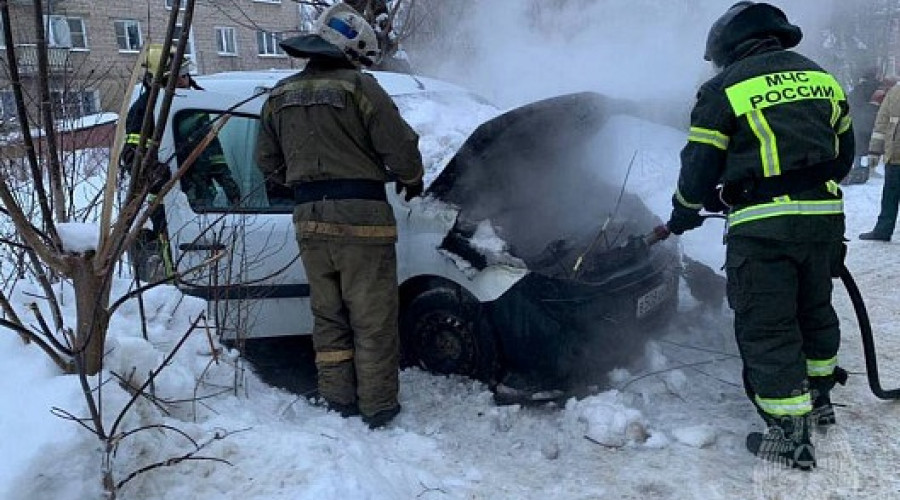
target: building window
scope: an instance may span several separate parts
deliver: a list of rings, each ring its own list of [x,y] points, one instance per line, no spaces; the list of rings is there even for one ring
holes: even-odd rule
[[[17,119],[17,111],[13,90],[2,90],[0,93],[0,119],[5,120],[13,120]]]
[[[171,10],[173,6],[173,0],[165,0],[165,7],[167,10]],[[180,4],[179,5],[179,10],[185,10],[187,1],[185,0],[181,0]]]
[[[2,49],[6,47],[5,42],[5,34],[2,21],[3,19],[2,15],[0,15],[0,49]]]
[[[311,33],[314,29],[316,20],[319,16],[319,12],[315,6],[303,4],[299,4],[299,15],[300,19],[299,26],[300,33]]]
[[[132,20],[119,20],[114,22],[115,32],[119,51],[128,52],[135,52],[141,49],[142,43],[140,28],[140,22]]]
[[[217,52],[221,55],[237,55],[236,44],[235,29],[230,27],[217,27],[215,29],[217,44]]]
[[[257,31],[258,56],[281,56],[285,54],[279,46],[281,39],[280,33],[272,33],[264,31]]]
[[[190,69],[191,73],[197,73],[197,58],[194,52],[193,37],[191,32],[189,31],[184,51],[184,57],[189,58],[190,62]],[[173,32],[172,46],[174,51],[182,35],[183,26],[179,24],[176,24]]]
[[[99,91],[88,89],[86,90],[51,90],[51,100],[53,107],[54,113],[57,117],[64,118],[78,118],[87,115],[99,113]]]
[[[60,15],[45,16],[48,44],[51,47],[60,47],[84,50],[88,49],[86,25],[81,17],[68,17]]]
[[[183,26],[177,23],[174,28],[172,42],[173,51],[177,45],[182,35]],[[186,42],[184,53],[187,54],[193,54],[192,39],[191,35],[189,32],[187,43]]]

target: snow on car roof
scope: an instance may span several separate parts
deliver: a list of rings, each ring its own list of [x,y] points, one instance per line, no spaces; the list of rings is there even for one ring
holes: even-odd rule
[[[460,86],[430,78],[398,73],[374,71],[370,72],[394,100],[403,116],[420,136],[419,145],[426,170],[425,176],[426,186],[438,175],[475,128],[500,113],[499,109],[480,96]],[[241,98],[249,97],[263,88],[271,88],[279,81],[294,74],[300,70],[267,70],[226,72],[196,77],[196,81],[207,91],[217,94],[226,94]],[[187,91],[192,95],[193,103],[203,106],[210,104],[204,101],[218,99],[213,96]],[[240,108],[245,111],[256,112],[263,101],[263,96]],[[227,104],[220,100],[215,103],[219,105]]]
[[[290,70],[240,71],[219,73],[195,77],[195,79],[204,89],[217,92],[244,95],[248,95],[261,87],[271,88],[279,81],[297,73],[299,70]],[[449,83],[425,77],[407,74],[377,71],[367,72],[373,75],[387,92],[393,96],[434,92],[468,92],[464,89]]]

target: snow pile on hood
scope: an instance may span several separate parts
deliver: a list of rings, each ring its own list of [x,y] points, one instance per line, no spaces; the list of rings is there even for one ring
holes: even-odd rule
[[[496,232],[490,220],[483,220],[478,225],[473,235],[469,240],[472,247],[480,252],[486,259],[487,265],[509,265],[513,267],[525,268],[525,263],[520,259],[509,254],[509,247],[506,241],[502,239]]]
[[[395,97],[395,101],[403,117],[420,136],[419,146],[425,165],[425,185],[429,185],[456,153],[465,141],[478,126],[501,113],[499,109],[474,95],[463,92],[453,93],[443,92],[405,95]]]

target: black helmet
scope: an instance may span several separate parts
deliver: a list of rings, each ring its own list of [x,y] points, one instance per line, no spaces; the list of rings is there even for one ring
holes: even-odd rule
[[[711,27],[708,35],[704,59],[713,62],[716,66],[723,67],[732,62],[733,52],[739,45],[747,41],[773,37],[779,41],[784,48],[790,48],[796,46],[802,38],[802,33],[799,27],[790,23],[782,10],[770,4],[747,1],[741,1],[729,8]]]

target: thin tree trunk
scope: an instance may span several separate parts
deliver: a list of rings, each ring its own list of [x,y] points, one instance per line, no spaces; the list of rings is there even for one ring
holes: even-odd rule
[[[49,85],[49,69],[48,46],[43,18],[44,12],[42,0],[31,0],[34,1],[35,27],[37,38],[38,77],[44,135],[48,149],[49,163],[49,179],[51,187],[51,201],[56,223],[68,222],[65,208],[65,199],[62,184],[62,168],[57,147],[57,140],[53,115]],[[60,244],[57,239],[55,243]]]
[[[109,303],[110,287],[109,282],[103,274],[95,273],[93,260],[94,254],[90,252],[84,255],[78,255],[70,257],[71,277],[73,283],[75,296],[77,321],[75,333],[75,346],[76,356],[82,356],[85,373],[90,376],[98,373],[102,367],[105,340],[109,322],[109,313],[107,308]]]
[[[42,221],[52,220],[52,214],[42,180],[42,176],[33,139],[31,134],[29,121],[19,73],[15,49],[15,44],[12,34],[12,28],[8,0],[0,0],[0,16],[2,20],[6,59],[8,67],[10,81],[15,99],[17,116],[32,178],[36,193],[41,209]],[[47,231],[52,241],[58,241],[55,225],[48,223],[43,229]]]

